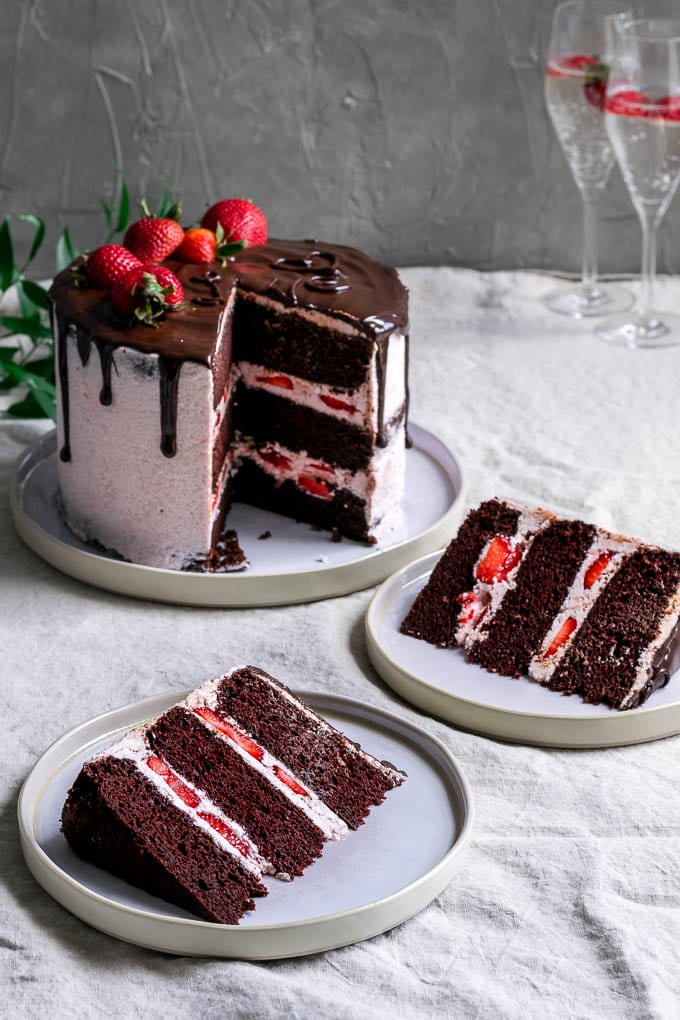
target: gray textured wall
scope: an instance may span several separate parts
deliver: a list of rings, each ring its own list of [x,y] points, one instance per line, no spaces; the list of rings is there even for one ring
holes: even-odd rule
[[[0,138],[3,146],[0,179],[3,212],[36,211],[50,222],[53,236],[65,222],[82,248],[97,242],[101,232],[98,197],[112,198],[119,165],[135,195],[155,200],[165,184],[182,197],[188,218],[199,216],[207,201],[234,194],[246,194],[265,208],[273,235],[318,236],[356,244],[396,264],[464,264],[482,268],[539,267],[573,270],[580,264],[580,202],[544,109],[541,66],[555,0],[207,0],[0,0]],[[639,229],[617,169],[602,206],[601,265],[607,271],[636,270],[639,262]],[[667,216],[661,239],[661,268],[680,271],[680,198]]]

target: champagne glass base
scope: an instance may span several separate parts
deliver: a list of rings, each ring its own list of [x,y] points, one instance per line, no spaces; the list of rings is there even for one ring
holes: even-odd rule
[[[597,331],[600,338],[613,345],[631,348],[655,348],[671,346],[680,344],[680,316],[672,313],[660,312],[643,319],[636,315],[622,316],[614,316],[604,321]]]
[[[613,285],[596,285],[592,288],[579,285],[553,290],[542,299],[542,303],[553,312],[577,319],[606,315],[622,312],[631,307],[633,303],[633,295],[623,288]]]

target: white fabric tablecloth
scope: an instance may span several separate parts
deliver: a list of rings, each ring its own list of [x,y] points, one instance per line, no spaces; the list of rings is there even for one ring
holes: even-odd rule
[[[679,1015],[680,975],[676,963],[680,941],[680,739],[605,751],[572,752],[506,745],[428,718],[393,695],[368,664],[362,624],[371,591],[319,603],[278,609],[206,610],[145,603],[95,590],[59,574],[22,545],[11,525],[6,490],[13,460],[36,433],[36,425],[0,424],[0,517],[3,734],[0,743],[1,813],[0,1012],[9,1017],[115,1017],[372,1018],[474,1017],[487,1018],[666,1018]],[[240,661],[252,661],[295,685],[343,693],[394,710],[442,739],[457,756],[473,787],[478,811],[473,842],[464,868],[441,896],[412,920],[381,937],[311,958],[261,963],[174,958],[125,944],[89,928],[51,900],[31,878],[21,858],[15,813],[20,784],[41,752],[58,736],[87,717],[169,688],[196,684]],[[439,434],[467,465],[470,503],[495,494],[527,500],[680,548],[680,348],[639,352],[609,348],[593,336],[591,323],[570,323],[544,310],[536,301],[555,281],[537,274],[411,269],[402,273],[412,295],[412,419]],[[659,281],[659,306],[680,308],[680,279]]]

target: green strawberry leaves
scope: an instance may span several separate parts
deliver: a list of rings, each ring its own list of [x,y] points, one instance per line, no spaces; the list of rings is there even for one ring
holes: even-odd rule
[[[215,234],[216,240],[216,257],[220,264],[224,266],[229,256],[234,255],[247,246],[247,241],[243,240],[232,242],[225,240],[225,234],[222,225],[218,222],[216,226]]]

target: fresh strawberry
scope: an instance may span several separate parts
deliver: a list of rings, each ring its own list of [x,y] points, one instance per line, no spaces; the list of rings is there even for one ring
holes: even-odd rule
[[[135,319],[148,325],[155,325],[169,311],[176,310],[182,303],[184,296],[182,285],[175,275],[167,268],[153,264],[140,264],[114,283],[111,294],[112,302],[115,311],[123,319]]]
[[[259,451],[261,459],[278,469],[289,470],[292,468],[292,463],[288,457],[271,448],[264,448]]]
[[[216,260],[216,237],[213,231],[201,227],[190,229],[184,232],[184,238],[174,251],[173,256],[182,261],[190,263],[209,263]]]
[[[200,802],[200,798],[197,793],[181,780],[169,767],[163,760],[154,755],[150,755],[147,759],[147,764],[153,771],[164,779],[167,784],[185,804],[191,807],[197,807]]]
[[[609,551],[604,551],[597,557],[587,570],[584,579],[584,587],[589,590],[596,582],[610,562],[613,556],[613,552]]]
[[[665,120],[674,121],[680,121],[680,95],[665,96],[659,99],[656,104],[660,110],[660,114]]]
[[[576,620],[572,617],[567,617],[545,652],[545,657],[549,658],[555,654],[558,650],[568,639],[576,628]]]
[[[586,98],[590,105],[602,112],[605,105],[607,84],[609,73],[609,66],[603,63],[598,63],[588,69],[584,81],[584,91]]]
[[[353,404],[330,395],[321,395],[320,398],[322,402],[332,409],[344,411],[350,415],[350,416],[356,413],[357,409]]]
[[[571,55],[559,55],[551,58],[546,69],[547,75],[554,77],[567,77],[578,76],[579,72],[584,72],[599,65],[600,61],[597,57],[584,54],[575,54]]]
[[[628,89],[619,91],[613,94],[607,94],[605,101],[605,110],[609,113],[625,116],[647,117],[653,114],[649,98],[644,94],[636,90]]]
[[[461,606],[461,610],[457,618],[458,624],[463,624],[473,621],[478,602],[477,597],[473,591],[467,591],[456,597]]]
[[[130,225],[124,237],[124,245],[144,262],[160,263],[174,252],[183,241],[184,231],[177,221],[181,213],[179,205],[173,206],[168,217],[155,217],[150,214],[145,201],[141,205],[146,216]]]
[[[309,792],[297,782],[294,778],[278,765],[273,765],[273,773],[287,786],[295,793],[302,796],[309,796]]]
[[[308,472],[316,475],[318,473],[325,474],[334,477],[335,473],[334,469],[329,465],[322,462],[315,462],[307,464],[307,470]]]
[[[316,478],[309,474],[304,473],[299,476],[297,484],[302,489],[312,495],[324,499],[329,500],[333,498],[333,493],[330,487],[324,482]]]
[[[233,198],[220,201],[214,204],[207,210],[202,219],[201,224],[205,228],[216,231],[218,222],[223,229],[226,242],[243,247],[265,244],[267,240],[267,222],[263,212],[251,201],[240,198]]]
[[[483,558],[477,567],[475,575],[478,580],[486,584],[492,584],[505,579],[510,572],[519,562],[522,556],[522,549],[520,545],[513,546],[508,539],[502,536],[496,536],[490,543]]]
[[[211,813],[205,812],[198,812],[198,816],[213,828],[218,833],[243,856],[248,857],[250,854],[250,849],[247,843],[239,837],[237,833],[221,819],[217,816]]]
[[[294,388],[293,381],[288,376],[272,374],[273,375],[262,375],[256,376],[256,381],[262,383],[284,389],[291,390]]]
[[[108,288],[132,269],[141,264],[139,258],[126,248],[120,245],[109,244],[98,247],[90,254],[85,264],[86,272],[89,282],[93,287]]]
[[[221,733],[226,736],[253,757],[261,761],[264,753],[262,748],[251,738],[232,725],[220,718],[217,714],[207,707],[194,708],[195,713],[207,722]]]

